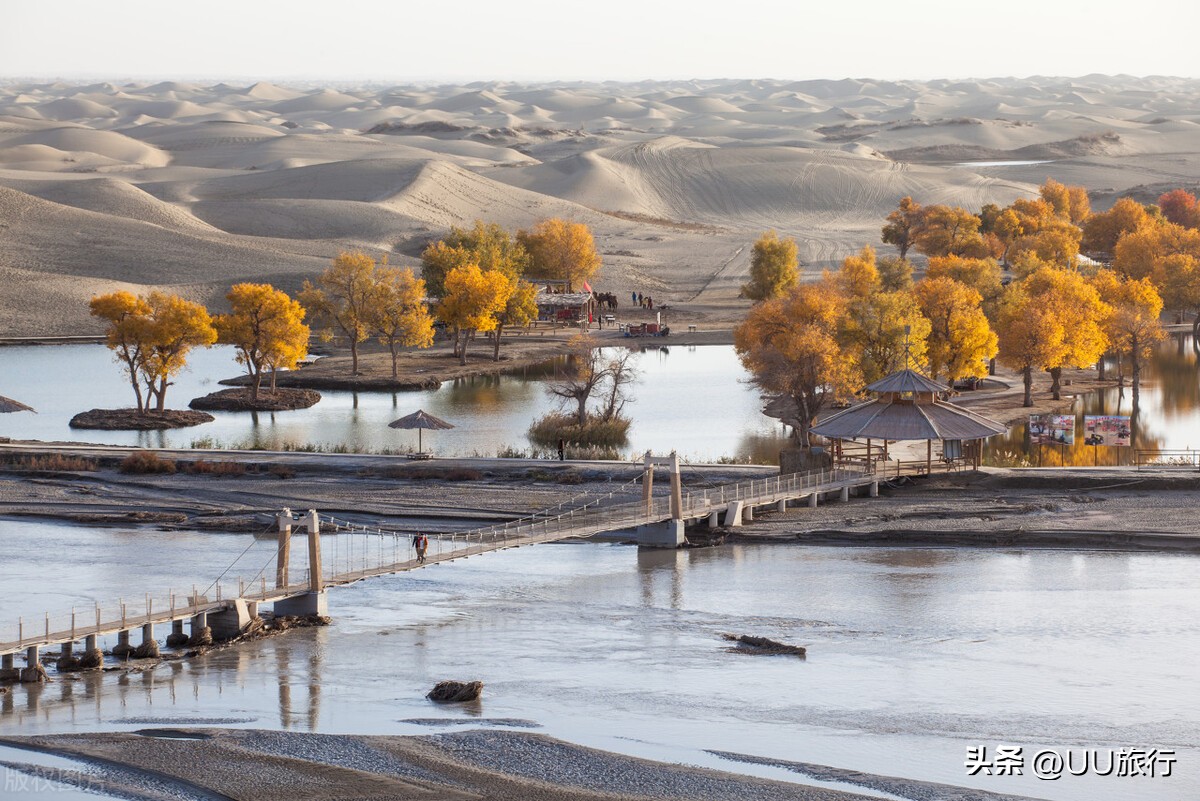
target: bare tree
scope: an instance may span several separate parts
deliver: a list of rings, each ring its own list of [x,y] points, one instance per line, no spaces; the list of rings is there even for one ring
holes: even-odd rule
[[[625,405],[632,397],[630,390],[640,376],[634,363],[636,354],[631,350],[623,348],[619,355],[609,361],[605,367],[607,385],[605,389],[605,404],[601,414],[602,420],[609,421],[619,417]]]
[[[600,364],[600,356],[593,346],[593,342],[586,335],[578,335],[568,343],[569,367],[567,371],[562,377],[547,385],[547,391],[552,395],[562,399],[565,404],[574,403],[576,407],[575,416],[577,425],[583,426],[587,420],[587,404],[608,378],[609,373],[605,365]]]

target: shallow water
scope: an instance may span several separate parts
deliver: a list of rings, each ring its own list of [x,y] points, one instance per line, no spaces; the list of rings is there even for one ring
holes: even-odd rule
[[[509,718],[535,721],[550,735],[610,750],[734,770],[744,768],[703,752],[712,748],[1055,799],[1179,799],[1200,795],[1200,707],[1193,667],[1200,654],[1200,561],[1189,555],[747,546],[651,553],[619,545],[584,543],[520,548],[330,591],[333,627],[301,631],[141,674],[61,681],[42,687],[20,687],[0,699],[0,733],[108,730],[194,723],[350,733],[428,734],[437,728],[400,721],[416,718]],[[0,585],[7,590],[0,613],[6,618],[131,584],[166,583],[199,558],[192,550],[211,540],[223,553],[246,547],[249,536],[76,529],[47,524],[32,534],[65,542],[55,581],[16,559],[31,533],[26,523],[0,522]],[[967,746],[1175,748],[1178,762],[1172,779],[967,777],[963,765]],[[808,646],[808,660],[726,653],[722,632],[754,633]],[[422,695],[443,678],[485,681],[484,703],[474,709],[436,707]],[[109,556],[98,564],[94,548],[103,546]]]
[[[452,431],[424,432],[424,446],[446,456],[494,456],[505,447],[529,450],[526,432],[533,421],[557,406],[544,390],[544,377],[554,374],[554,361],[509,375],[450,381],[435,390],[398,393],[322,392],[323,399],[312,409],[262,414],[214,412],[215,422],[168,432],[116,432],[72,430],[67,423],[76,413],[92,408],[132,407],[134,396],[105,347],[98,345],[0,347],[0,392],[37,408],[38,414],[0,414],[0,436],[162,447],[191,447],[193,443],[277,447],[287,442],[357,450],[416,449],[417,432],[388,429],[388,422],[421,408],[456,425]],[[725,346],[648,348],[636,359],[641,378],[625,411],[633,421],[626,453],[675,450],[692,461],[715,461],[722,457],[776,464],[780,447],[786,443],[780,423],[762,414],[759,393],[751,387],[732,347]],[[183,409],[191,399],[223,388],[216,381],[242,373],[229,347],[195,351],[189,369],[180,375],[167,394],[168,406]]]

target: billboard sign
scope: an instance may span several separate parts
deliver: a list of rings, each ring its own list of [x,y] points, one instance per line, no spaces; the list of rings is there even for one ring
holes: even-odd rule
[[[1029,415],[1029,428],[1031,443],[1039,445],[1044,444],[1074,445],[1075,417],[1071,415]]]
[[[1098,416],[1086,415],[1085,420],[1085,445],[1122,446],[1131,446],[1131,433],[1130,416]]]

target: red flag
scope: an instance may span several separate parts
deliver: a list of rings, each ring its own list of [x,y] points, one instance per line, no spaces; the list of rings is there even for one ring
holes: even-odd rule
[[[592,287],[590,286],[588,282],[584,281],[582,285],[583,289],[588,293],[591,294],[593,291]]]

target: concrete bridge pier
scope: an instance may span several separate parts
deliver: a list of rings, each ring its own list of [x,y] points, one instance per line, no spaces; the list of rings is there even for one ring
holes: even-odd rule
[[[130,630],[119,631],[117,645],[113,647],[112,651],[113,657],[126,658],[131,655],[134,649],[130,642]]]
[[[167,647],[174,648],[180,647],[187,644],[189,637],[184,631],[184,619],[177,619],[172,621],[172,630],[166,640]]]
[[[240,635],[250,623],[252,618],[250,614],[247,602],[240,597],[227,602],[227,607],[207,615],[212,638],[219,640],[231,639]]]
[[[747,504],[744,508],[743,513],[743,522],[753,522],[754,518],[754,505]]]
[[[157,658],[160,654],[159,647],[154,635],[154,623],[145,623],[142,627],[142,640],[140,645],[135,649],[134,656],[138,658]]]
[[[868,486],[868,497],[878,497],[879,493],[879,481],[872,481]]]
[[[777,506],[777,512],[782,513],[786,512],[787,506],[787,500],[783,499],[778,501]]]
[[[818,493],[814,492],[808,496],[808,506],[811,508],[817,508],[819,501]]]
[[[194,646],[199,645],[211,645],[213,641],[212,631],[208,624],[208,612],[201,612],[191,618],[190,623],[190,630],[191,636],[189,640],[189,644]]]
[[[849,485],[842,487],[840,491],[840,502],[849,502]]]
[[[92,634],[86,636],[84,643],[84,653],[80,660],[80,667],[85,668],[96,668],[102,666],[103,662],[103,654],[98,645],[98,635]]]
[[[40,662],[40,646],[35,645],[27,647],[26,654],[26,667],[21,671],[20,680],[23,683],[40,683],[49,681],[49,677]]]
[[[708,528],[713,529],[719,527],[719,510],[715,510],[710,513],[708,520]]]
[[[14,664],[14,654],[4,654],[0,659],[0,680],[15,680],[19,678],[19,671],[16,670]]]
[[[744,502],[740,500],[730,502],[727,507],[725,517],[725,525],[728,527],[738,527],[742,525],[742,518]]]

